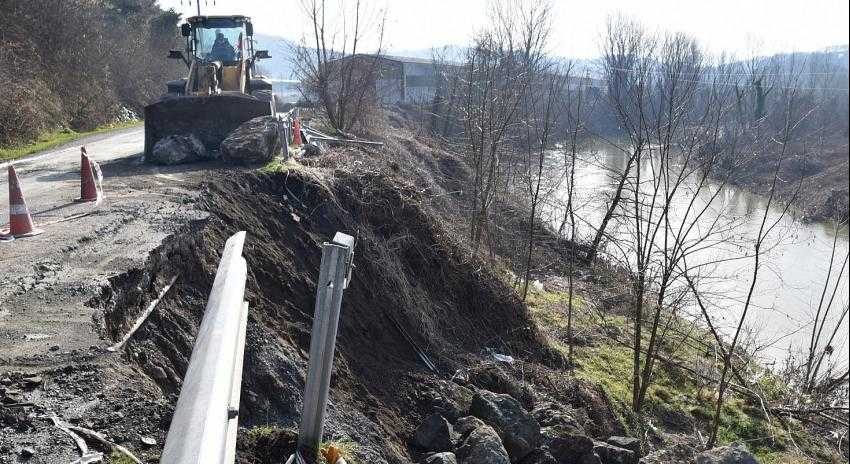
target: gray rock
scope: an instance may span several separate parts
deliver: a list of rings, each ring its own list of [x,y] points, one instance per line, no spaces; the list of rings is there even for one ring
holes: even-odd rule
[[[600,458],[603,464],[633,464],[637,462],[637,459],[634,452],[626,449],[622,448],[603,442],[594,442],[594,451]]]
[[[477,428],[481,427],[485,425],[485,423],[476,417],[472,416],[466,416],[458,419],[454,425],[454,430],[459,434],[461,439],[465,439],[467,435]]]
[[[560,464],[547,450],[541,449],[537,449],[528,455],[523,459],[522,464]]]
[[[487,425],[483,425],[471,431],[460,446],[456,449],[456,455],[461,464],[508,464],[511,462],[507,453],[499,436],[493,428]]]
[[[33,388],[43,383],[43,378],[37,375],[28,376],[23,378],[22,383],[25,387],[29,388]]]
[[[428,416],[420,425],[416,430],[413,443],[419,448],[429,451],[447,451],[452,449],[454,432],[452,427],[445,418],[435,413]]]
[[[280,136],[279,123],[275,117],[269,116],[261,116],[245,122],[227,136],[221,143],[221,154],[223,159],[229,163],[243,165],[265,163],[270,161],[282,151],[282,140]]]
[[[493,426],[501,438],[507,451],[511,458],[511,462],[518,462],[535,449],[539,447],[542,437],[539,424],[512,396],[493,393],[482,389],[473,398],[470,410],[471,414],[481,419],[486,423]]]
[[[553,438],[548,444],[549,452],[560,462],[581,462],[581,459],[589,455],[593,455],[594,444],[592,439],[584,435],[579,435],[567,434],[560,437]]]
[[[20,450],[19,455],[22,459],[26,460],[32,457],[36,454],[36,450],[32,447],[25,447]]]
[[[693,464],[696,451],[688,445],[679,443],[675,444],[668,448],[657,450],[645,456],[639,460],[639,464]]]
[[[607,443],[617,447],[622,448],[629,450],[633,452],[636,458],[641,456],[641,442],[638,438],[630,437],[613,436],[608,438]]]
[[[590,453],[576,461],[579,464],[603,464],[603,463],[599,456],[595,453]],[[572,462],[571,460],[566,462]]]
[[[570,411],[555,403],[549,402],[545,402],[535,406],[532,412],[533,417],[536,419],[542,428],[550,428],[554,431],[560,432],[559,434],[566,432],[573,434],[585,435],[585,431],[579,422],[573,416]]]
[[[421,461],[424,464],[457,464],[457,459],[455,454],[450,452],[443,452],[441,453],[433,454],[426,457]]]
[[[165,371],[161,367],[156,365],[152,365],[149,369],[149,373],[151,377],[155,380],[162,381],[167,380],[168,377]]]
[[[154,146],[150,154],[145,160],[148,163],[164,165],[172,165],[196,162],[207,159],[211,157],[201,141],[193,135],[172,135],[159,140]]]
[[[758,464],[756,458],[748,451],[744,445],[738,443],[734,443],[728,446],[715,448],[698,454],[695,458],[696,464]]]

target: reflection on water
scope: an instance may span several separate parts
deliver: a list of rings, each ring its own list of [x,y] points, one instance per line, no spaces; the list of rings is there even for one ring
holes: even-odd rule
[[[768,212],[768,222],[779,221],[777,227],[771,234],[750,310],[747,317],[748,326],[759,332],[758,341],[764,346],[762,353],[769,360],[783,361],[790,350],[798,350],[807,345],[811,332],[811,322],[822,292],[836,230],[832,225],[821,223],[804,224],[792,213],[779,220],[782,212],[774,204]],[[701,288],[711,295],[713,315],[724,333],[731,334],[739,317],[752,275],[752,246],[767,204],[767,199],[732,186],[713,185],[697,193],[696,203],[709,205],[706,215],[699,220],[697,230],[707,230],[719,219],[728,229],[722,238],[714,238],[710,247],[687,258],[690,265],[708,263],[702,270],[703,278]],[[617,184],[611,172],[623,172],[627,158],[617,149],[602,145],[585,154],[576,165],[576,191],[574,197],[580,239],[589,240],[600,223]],[[555,229],[563,218],[562,205],[566,198],[566,182],[548,201]],[[848,321],[845,319],[834,346],[834,354],[845,365],[848,357]],[[847,227],[839,231],[833,278],[848,250]],[[845,273],[831,313],[837,315],[848,302],[847,272]],[[692,192],[688,191],[674,204],[671,216],[679,218],[686,213]],[[626,236],[628,227],[615,220],[608,230],[615,236]],[[653,172],[648,164],[642,167],[642,176],[649,178]],[[719,187],[721,192],[712,199],[712,195]],[[747,252],[748,258],[741,258]]]

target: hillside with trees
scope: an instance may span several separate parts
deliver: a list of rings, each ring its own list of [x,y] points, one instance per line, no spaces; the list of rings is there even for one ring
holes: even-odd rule
[[[165,59],[169,49],[179,44],[177,27],[181,15],[172,11],[162,11],[153,0],[3,0],[0,4],[0,82],[4,96],[0,101],[0,147],[30,142],[45,132],[67,129],[78,131],[89,130],[141,112],[144,105],[161,94],[166,80],[177,76],[182,65]]]

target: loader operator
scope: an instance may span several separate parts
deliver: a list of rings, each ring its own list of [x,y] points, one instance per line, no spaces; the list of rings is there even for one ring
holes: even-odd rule
[[[234,48],[221,31],[216,31],[216,38],[211,48],[210,54],[208,56],[210,60],[217,61],[228,62],[236,60]]]

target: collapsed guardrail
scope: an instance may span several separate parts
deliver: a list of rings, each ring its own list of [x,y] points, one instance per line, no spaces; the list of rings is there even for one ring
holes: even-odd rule
[[[242,254],[246,232],[240,231],[229,238],[225,245],[178,400],[167,436],[160,462],[164,464],[232,464],[235,459],[235,452],[245,339],[247,326],[248,304],[244,299],[247,276],[247,266]]]
[[[248,304],[244,299],[248,268],[242,254],[246,233],[242,231],[230,237],[226,242],[167,436],[160,462],[164,464],[232,464],[235,460],[238,417],[248,310]],[[309,456],[312,462],[318,452],[321,442],[343,292],[351,280],[355,242],[352,236],[337,232],[331,242],[323,244],[314,318],[311,336],[310,356],[299,435],[298,452],[287,461],[304,463],[302,456]],[[345,464],[341,458],[334,463]]]

